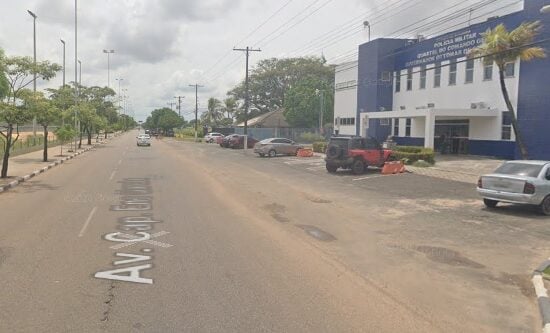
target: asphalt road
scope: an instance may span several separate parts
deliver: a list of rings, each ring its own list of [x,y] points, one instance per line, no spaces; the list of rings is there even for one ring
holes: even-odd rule
[[[130,133],[0,195],[0,278],[2,289],[0,300],[0,332],[363,332],[448,332],[479,327],[476,322],[471,324],[440,317],[439,312],[428,311],[375,278],[371,279],[346,258],[364,260],[370,253],[344,253],[339,246],[361,222],[353,217],[361,211],[350,211],[343,220],[335,220],[343,208],[309,192],[299,181],[288,187],[264,172],[250,156],[240,167],[238,155],[229,152],[219,156],[212,146],[205,148],[190,144],[154,141],[152,147],[135,147],[134,133]],[[325,230],[330,223],[341,223],[354,228],[333,231],[334,235]],[[371,241],[377,235],[369,235],[363,241]]]

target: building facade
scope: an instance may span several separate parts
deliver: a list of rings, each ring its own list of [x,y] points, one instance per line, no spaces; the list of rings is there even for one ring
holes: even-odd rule
[[[503,99],[497,65],[485,66],[480,59],[470,59],[466,57],[469,51],[483,43],[482,33],[502,23],[511,31],[525,21],[542,21],[543,27],[536,39],[536,45],[545,48],[549,54],[550,24],[550,14],[541,14],[541,8],[549,3],[545,0],[527,0],[520,11],[504,16],[490,18],[486,21],[427,40],[393,39],[379,39],[360,45],[358,62],[343,64],[336,67],[335,112],[335,127],[340,123],[340,134],[371,136],[383,141],[390,135],[400,144],[422,146],[445,150],[450,153],[492,156],[511,159],[520,157],[511,124],[510,114]],[[550,57],[526,62],[517,60],[506,65],[505,82],[518,119],[519,126],[531,159],[550,159]],[[349,125],[342,126],[342,120],[351,117],[350,109],[355,111],[354,132]],[[352,72],[356,73],[356,87],[343,88],[346,82],[353,82],[355,77]]]

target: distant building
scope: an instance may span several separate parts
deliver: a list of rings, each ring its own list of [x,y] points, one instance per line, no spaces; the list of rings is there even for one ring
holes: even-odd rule
[[[247,125],[252,128],[289,128],[291,127],[286,120],[284,114],[284,109],[280,109],[278,110],[269,112],[254,118],[248,120]],[[244,127],[244,122],[237,125],[237,127]]]
[[[479,60],[467,60],[466,56],[469,50],[483,44],[482,33],[502,23],[511,31],[525,21],[541,21],[544,27],[536,39],[541,41],[550,39],[550,14],[542,14],[540,9],[549,2],[545,0],[525,0],[522,10],[504,16],[490,18],[483,22],[430,39],[378,39],[359,46],[358,63],[346,63],[336,67],[335,82],[335,130],[339,127],[341,134],[372,136],[384,141],[388,136],[394,136],[396,142],[403,145],[418,145],[437,149],[444,138],[453,153],[493,156],[512,159],[519,157],[508,111],[503,98],[499,82],[499,74],[496,65],[486,66]],[[534,159],[550,159],[550,57],[527,62],[515,61],[506,65],[506,83],[530,157]],[[538,45],[550,52],[550,43]]]

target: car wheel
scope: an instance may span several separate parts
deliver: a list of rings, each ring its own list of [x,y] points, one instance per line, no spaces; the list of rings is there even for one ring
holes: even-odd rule
[[[268,153],[269,157],[276,157],[277,154],[275,150],[270,150]]]
[[[365,169],[365,165],[363,161],[359,159],[358,159],[354,161],[352,167],[352,171],[355,175],[359,175],[364,173]]]
[[[550,195],[546,197],[540,205],[539,208],[540,213],[547,216],[550,216]]]
[[[338,168],[336,165],[330,164],[327,163],[326,166],[327,171],[330,173],[336,173]]]
[[[491,208],[495,208],[497,206],[498,202],[499,201],[488,199],[483,199],[483,201],[486,207]]]

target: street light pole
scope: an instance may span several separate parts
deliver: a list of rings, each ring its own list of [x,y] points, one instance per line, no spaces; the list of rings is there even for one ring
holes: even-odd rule
[[[82,85],[82,64],[81,60],[78,60],[79,68],[79,87],[80,85],[79,89],[81,89]]]
[[[117,78],[114,80],[118,81],[118,96],[117,100],[119,110],[120,109],[121,99],[120,92],[121,94],[121,81],[125,80],[122,78]]]
[[[66,74],[65,55],[65,47],[66,45],[64,40],[62,39],[60,39],[61,42],[63,46],[63,87],[65,86],[66,78],[65,80]]]
[[[368,29],[368,40],[370,43],[371,39],[371,26],[369,21],[364,21],[363,24],[364,27]]]
[[[34,65],[33,72],[34,75],[33,80],[33,92],[36,93],[37,78],[36,67],[36,21],[37,17],[32,11],[28,10],[27,11],[33,18],[33,52],[34,56],[33,65]],[[35,138],[36,136],[36,117],[34,117],[33,120],[33,134]]]
[[[75,131],[74,152],[76,152],[78,134],[77,131],[77,122],[78,110],[77,112],[78,104],[78,93],[77,89],[78,75],[77,69],[78,55],[78,45],[77,14],[77,0],[75,0],[75,13],[74,11],[75,19],[75,49],[74,62],[75,68],[74,66],[75,74],[75,79],[74,83],[75,87],[75,120],[74,118],[75,124]]]
[[[103,53],[107,53],[108,67],[107,65],[108,73],[108,86],[106,87],[110,88],[110,55],[116,52],[114,51],[116,50],[105,50],[104,48]]]

